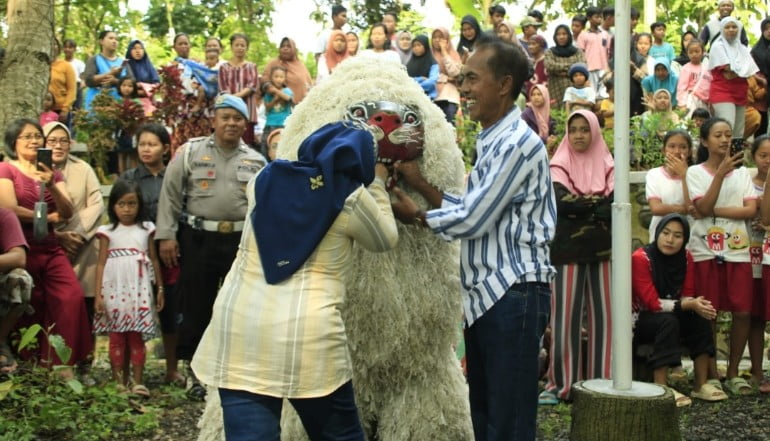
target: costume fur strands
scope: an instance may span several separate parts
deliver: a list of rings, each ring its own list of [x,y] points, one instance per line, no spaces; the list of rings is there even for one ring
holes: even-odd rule
[[[399,224],[399,242],[395,249],[384,253],[371,253],[359,248],[355,251],[352,267],[346,282],[347,292],[342,314],[346,329],[352,362],[356,401],[367,438],[382,441],[464,441],[473,439],[467,387],[454,351],[462,315],[459,275],[459,244],[445,242],[424,228]],[[353,57],[342,62],[328,79],[312,89],[287,120],[278,151],[280,158],[296,159],[298,147],[305,138],[323,125],[343,119],[349,106],[360,101],[391,101],[415,106],[421,112],[425,129],[424,151],[419,163],[422,174],[436,188],[456,194],[462,193],[464,166],[453,128],[401,65],[380,59]],[[199,441],[223,440],[218,394],[210,389],[206,409],[199,425],[201,432]],[[302,424],[289,403],[285,402],[282,420],[282,441],[307,440]],[[429,207],[421,195],[398,183],[423,208]]]

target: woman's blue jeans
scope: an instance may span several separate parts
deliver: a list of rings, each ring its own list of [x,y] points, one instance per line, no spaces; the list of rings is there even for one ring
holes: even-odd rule
[[[352,382],[349,381],[328,396],[313,398],[289,400],[297,412],[309,436],[312,441],[364,441],[365,439],[355,403]],[[280,421],[283,399],[237,390],[223,389],[219,388],[219,392],[223,411],[226,441],[280,441]]]

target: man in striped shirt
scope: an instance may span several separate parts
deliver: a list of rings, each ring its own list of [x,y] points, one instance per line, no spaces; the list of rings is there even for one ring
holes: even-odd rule
[[[435,209],[424,212],[398,188],[394,190],[397,200],[393,205],[394,213],[402,222],[422,224],[448,240],[461,239],[461,281],[465,296],[464,308],[466,328],[465,341],[471,411],[476,441],[534,440],[537,408],[538,358],[541,337],[548,320],[550,305],[550,282],[556,272],[549,262],[549,244],[555,229],[556,209],[546,150],[541,140],[521,118],[521,112],[514,103],[530,73],[526,55],[519,48],[490,37],[481,40],[464,67],[464,78],[461,88],[467,99],[470,117],[480,123],[482,128],[477,140],[478,159],[469,176],[466,195],[458,196],[439,192],[421,176],[416,162],[397,163],[395,168],[409,186],[417,190]]]

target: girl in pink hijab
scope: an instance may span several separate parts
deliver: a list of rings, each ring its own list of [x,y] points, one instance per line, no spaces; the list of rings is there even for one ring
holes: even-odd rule
[[[610,311],[611,204],[613,199],[614,161],[602,137],[597,117],[591,111],[579,110],[572,113],[567,120],[567,133],[552,158],[550,167],[557,201],[557,221],[556,230],[551,246],[551,261],[557,270],[551,300],[551,339],[548,383],[540,398],[541,404],[554,404],[571,398],[571,385],[577,381],[595,378],[610,378],[611,316]],[[588,308],[587,318],[588,349],[586,354],[581,353],[581,336],[585,304]],[[587,360],[586,369],[582,368],[583,360]]]
[[[542,84],[536,84],[531,87],[528,94],[529,98],[526,109],[523,110],[521,117],[540,137],[550,150],[555,146],[558,139],[555,135],[555,123],[550,114],[551,109],[549,92],[546,86]]]

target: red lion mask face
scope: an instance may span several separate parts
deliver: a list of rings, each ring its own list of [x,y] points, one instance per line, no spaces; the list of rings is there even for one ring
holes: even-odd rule
[[[378,161],[383,163],[390,164],[396,161],[414,159],[422,155],[424,138],[424,125],[418,110],[410,105],[405,105],[387,101],[365,101],[351,105],[347,110],[346,119],[362,123],[371,129],[378,144]]]

